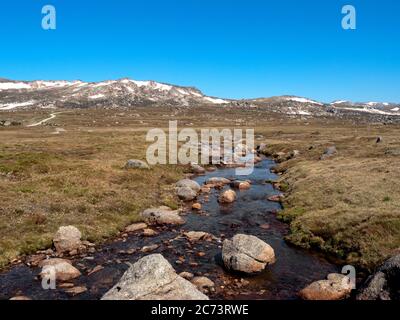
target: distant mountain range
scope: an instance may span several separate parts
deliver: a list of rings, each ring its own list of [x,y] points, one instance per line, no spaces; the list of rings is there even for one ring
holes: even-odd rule
[[[232,99],[223,99],[204,95],[201,91],[193,87],[184,87],[152,81],[138,81],[126,78],[125,79],[96,82],[70,81],[16,81],[5,79],[0,79],[0,111],[33,108],[88,108],[93,107],[112,108],[131,107],[147,105],[154,105],[188,107],[202,105],[213,105],[221,107],[243,107],[247,108],[268,107],[274,112],[284,113],[290,115],[313,116],[342,112],[365,113],[386,116],[400,116],[400,104],[383,102],[353,102],[340,100],[329,103],[325,103],[302,97],[292,96],[282,96],[266,98],[236,100]]]

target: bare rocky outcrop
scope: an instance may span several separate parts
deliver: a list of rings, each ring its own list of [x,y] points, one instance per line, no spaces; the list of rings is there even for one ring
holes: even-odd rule
[[[81,240],[82,233],[75,227],[73,226],[63,226],[58,229],[53,239],[53,243],[56,249],[57,253],[61,253],[72,252],[77,250],[82,249],[83,246]]]
[[[177,274],[168,261],[160,254],[152,254],[144,257],[131,266],[124,274],[118,283],[103,296],[101,300],[208,300],[208,297],[202,293],[192,284]]]
[[[263,270],[267,265],[275,262],[275,254],[272,247],[257,237],[251,235],[237,234],[230,240],[228,239],[224,240],[222,250],[222,257],[224,264],[227,269],[247,273],[255,273]]]
[[[300,297],[305,300],[340,300],[346,298],[350,294],[353,287],[349,277],[345,275],[341,274],[329,274],[326,280],[315,281],[300,291],[299,294]]]
[[[184,219],[180,216],[179,215],[179,211],[177,210],[172,210],[168,207],[162,206],[158,208],[150,208],[140,213],[140,215],[146,223],[151,224],[170,224],[174,225],[175,224],[180,225],[185,223]]]

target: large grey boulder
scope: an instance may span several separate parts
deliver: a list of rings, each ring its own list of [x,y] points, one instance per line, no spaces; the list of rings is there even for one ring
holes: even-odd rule
[[[385,262],[377,269],[376,273],[372,275],[367,279],[366,283],[357,296],[357,300],[389,300],[393,298],[400,298],[398,297],[392,297],[395,292],[399,297],[400,287],[400,254],[398,254],[389,259]]]
[[[150,168],[147,163],[141,160],[133,159],[130,160],[129,159],[125,165],[125,169],[150,169]]]
[[[159,225],[165,224],[180,225],[185,223],[184,219],[180,216],[179,215],[179,211],[177,210],[172,210],[168,207],[163,206],[156,208],[151,208],[147,209],[140,213],[140,215],[146,223],[151,224],[161,224]]]
[[[176,187],[178,188],[183,187],[184,189],[184,187],[192,189],[196,193],[200,191],[201,187],[200,186],[196,181],[189,179],[182,179],[176,183]]]
[[[182,179],[176,183],[176,188],[177,186],[176,192],[179,198],[184,201],[190,201],[194,200],[197,196],[197,195],[201,188],[199,184],[195,181],[188,179]]]
[[[256,237],[251,235],[237,234],[230,240],[228,239],[224,240],[222,250],[222,257],[224,264],[227,269],[251,274],[262,271],[268,264],[273,264],[275,261],[275,254],[273,248],[263,241]]]
[[[190,201],[194,200],[197,196],[197,193],[192,189],[188,187],[180,187],[176,189],[176,193],[180,200],[186,201]]]
[[[57,252],[60,253],[70,252],[75,250],[79,250],[82,246],[81,237],[81,233],[76,227],[72,226],[63,226],[58,229],[53,239],[53,243],[55,247]]]
[[[153,254],[144,257],[131,266],[124,274],[118,283],[103,296],[101,300],[208,300],[208,297],[202,293],[192,284],[177,274],[168,261],[160,254]]]

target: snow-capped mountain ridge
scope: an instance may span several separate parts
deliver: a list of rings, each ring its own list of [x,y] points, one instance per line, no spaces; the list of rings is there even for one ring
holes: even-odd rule
[[[400,116],[400,104],[384,102],[368,102],[362,103],[340,100],[327,103],[299,96],[288,95],[265,98],[235,100],[207,96],[195,87],[186,87],[148,80],[135,80],[127,78],[97,82],[86,82],[78,80],[70,81],[61,80],[57,81],[40,80],[32,81],[15,81],[0,78],[0,111],[33,108],[82,108],[95,107],[112,108],[159,105],[164,106],[190,107],[200,105],[212,105],[224,107],[252,107],[269,108],[270,112],[285,114],[293,116],[317,116],[329,114],[334,114],[338,111],[357,113]]]
[[[35,100],[35,104],[29,104],[29,107],[47,107],[51,106],[58,107],[89,107],[94,106],[119,107],[117,106],[127,107],[142,104],[155,104],[160,103],[168,105],[173,105],[188,106],[198,104],[225,104],[230,102],[227,100],[206,96],[199,90],[193,87],[187,87],[172,85],[154,81],[141,81],[124,78],[125,79],[103,81],[99,82],[84,82],[79,80],[73,81],[14,81],[3,79],[0,80],[0,110],[8,110],[14,108],[27,107],[26,100],[30,101]],[[35,99],[30,98],[35,95]]]

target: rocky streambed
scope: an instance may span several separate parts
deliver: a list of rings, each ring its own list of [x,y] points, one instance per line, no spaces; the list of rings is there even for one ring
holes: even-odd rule
[[[275,164],[272,160],[264,159],[256,165],[252,174],[244,177],[236,176],[234,168],[225,168],[194,177],[202,189],[194,202],[187,202],[187,208],[180,214],[180,218],[175,224],[143,225],[133,226],[117,238],[99,247],[93,247],[83,255],[68,257],[70,263],[79,271],[80,275],[64,281],[58,281],[55,290],[44,290],[40,279],[43,263],[32,257],[0,274],[0,299],[9,299],[13,297],[24,297],[32,299],[100,299],[118,282],[131,265],[140,259],[151,254],[160,253],[173,268],[172,270],[162,262],[170,277],[174,276],[173,269],[184,278],[190,280],[211,299],[297,299],[299,291],[314,281],[326,278],[328,274],[340,272],[340,267],[330,262],[320,255],[290,246],[283,240],[288,231],[287,225],[277,220],[276,212],[281,209],[279,202],[267,200],[280,193],[268,182],[277,178],[270,170]],[[268,244],[274,251],[274,263],[268,264],[265,269],[252,275],[227,269],[222,258],[222,247],[224,239],[232,239],[237,234],[252,235]],[[247,179],[244,183],[221,184],[210,188],[204,185],[211,180],[218,181],[218,177],[232,181]],[[146,213],[147,221],[157,217],[157,211],[151,210]],[[224,191],[235,190],[234,195]],[[171,216],[164,219],[175,219]]]

